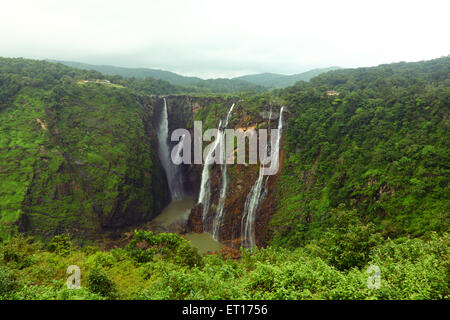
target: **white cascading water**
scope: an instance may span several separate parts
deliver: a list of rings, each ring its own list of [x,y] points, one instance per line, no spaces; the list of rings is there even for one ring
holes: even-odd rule
[[[220,196],[215,218],[213,222],[213,226],[212,235],[214,239],[219,240],[219,235],[220,227],[222,223],[225,203],[226,198],[227,182],[227,168],[226,159],[227,161],[226,154],[226,140],[225,142],[226,135],[222,133],[221,138],[221,145],[220,143],[221,151],[221,156],[225,158],[222,159],[224,160],[221,166],[222,178],[222,183],[220,191]],[[225,130],[228,124],[232,111],[234,107],[234,103],[228,113],[222,130]]]
[[[169,136],[167,103],[165,98],[163,98],[164,102],[164,106],[161,114],[161,118],[160,123],[157,134],[158,138],[159,145],[158,154],[162,165],[166,173],[168,183],[171,195],[172,200],[177,200],[181,199],[183,195],[183,190],[182,177],[179,165],[174,165],[170,156],[170,148],[168,140],[168,136]]]
[[[213,147],[209,151],[206,157],[205,162],[203,166],[199,197],[198,199],[198,203],[203,205],[202,214],[202,218],[204,222],[209,210],[211,193],[210,186],[211,183],[210,178],[210,163],[220,142],[222,147],[224,143],[221,143],[224,139],[224,129],[228,124],[229,119],[235,105],[234,102],[228,112],[225,122],[221,120],[218,128]],[[221,156],[224,156],[224,152],[221,152]]]
[[[261,196],[260,201],[261,201],[266,198],[266,197],[268,193],[268,181],[270,176],[266,176],[266,178],[264,184],[264,190]],[[271,121],[272,117],[272,107],[270,108],[269,117],[269,124],[268,131],[270,132],[271,129],[270,126]],[[271,149],[267,146],[267,147],[269,150]]]
[[[244,207],[244,211],[241,222],[241,246],[244,247],[251,248],[255,246],[256,239],[255,234],[255,215],[261,201],[264,197],[262,193],[262,190],[264,174],[263,166],[261,163],[258,178],[248,194]],[[274,150],[279,150],[281,135],[282,137],[282,124],[283,126],[282,114],[285,108],[281,106],[278,127],[278,133],[276,143],[271,149]],[[279,152],[271,152],[271,164],[279,161]],[[266,179],[266,187],[267,185],[268,176]]]

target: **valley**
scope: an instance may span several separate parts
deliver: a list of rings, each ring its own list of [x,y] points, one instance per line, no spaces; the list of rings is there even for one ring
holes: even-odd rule
[[[34,294],[51,298],[144,299],[448,299],[448,241],[450,202],[450,135],[448,130],[450,105],[450,60],[449,56],[428,61],[391,64],[368,68],[331,70],[283,89],[248,91],[248,84],[240,84],[227,91],[202,91],[151,78],[129,78],[37,60],[0,58],[0,278],[9,284],[0,294],[12,299],[29,298]],[[269,131],[267,148],[258,146],[259,159],[253,165],[248,154],[244,164],[237,164],[237,147],[229,154],[225,150],[226,130],[249,132],[254,129]],[[201,137],[209,128],[214,130],[216,138],[201,142],[202,163],[196,163],[194,156],[198,151],[192,138],[190,163],[173,164],[173,155],[181,159],[183,141],[195,135],[195,122],[202,122]],[[73,294],[63,287],[66,265],[78,264],[87,275],[82,281],[83,290]],[[371,265],[381,266],[384,284],[383,290],[371,291],[365,285],[366,268]],[[262,161],[261,154],[271,155],[271,164],[277,167],[273,174],[264,174],[271,167]],[[187,130],[181,141],[170,141],[171,133],[180,128]],[[234,163],[211,163],[219,153]],[[105,290],[92,289],[94,278],[99,280]],[[249,151],[250,138],[243,143]]]

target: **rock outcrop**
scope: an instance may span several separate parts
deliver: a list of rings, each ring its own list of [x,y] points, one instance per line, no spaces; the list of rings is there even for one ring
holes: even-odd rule
[[[238,249],[241,245],[241,235],[242,221],[246,199],[258,176],[259,165],[251,165],[235,164],[228,166],[228,185],[226,193],[223,218],[219,227],[218,240],[230,247]],[[210,207],[204,218],[202,216],[202,205],[198,204],[192,209],[187,224],[187,231],[199,233],[212,230],[213,223],[217,215],[217,209],[219,204],[220,192],[222,180],[222,173],[220,165],[214,164],[210,166],[210,192],[211,196]],[[258,207],[256,214],[255,228],[256,242],[257,246],[263,246],[267,243],[268,237],[268,233],[270,229],[266,228],[275,210],[276,201],[273,193],[281,168],[276,175],[265,178],[265,197]],[[239,128],[243,129],[256,128],[276,128],[277,119],[277,115],[273,116],[271,123],[262,117],[260,113],[249,114],[246,110],[245,102],[237,105],[236,109],[230,121],[229,129]],[[188,170],[197,182],[200,177],[202,166],[195,165]],[[197,110],[207,114],[200,105]],[[280,156],[282,164],[282,153]],[[270,108],[266,105],[266,109]]]

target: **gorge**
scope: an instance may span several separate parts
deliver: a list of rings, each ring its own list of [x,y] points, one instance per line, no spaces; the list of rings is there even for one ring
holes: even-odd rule
[[[0,58],[0,296],[9,299],[291,299],[448,299],[450,183],[450,111],[450,56],[434,60],[331,71],[284,89],[263,92],[245,91],[248,86],[236,87],[229,94],[213,94],[194,87],[179,87],[161,80],[124,78],[42,61]],[[70,290],[65,286],[67,266],[78,265],[82,271],[80,290]],[[378,265],[382,279],[381,290],[369,290],[367,286],[368,269]],[[228,131],[246,133],[244,163],[240,164],[239,137],[228,138]],[[252,158],[250,150],[256,146],[258,157]],[[228,140],[233,140],[233,149],[227,150]],[[259,141],[254,146],[254,132],[258,133]],[[202,161],[195,161],[198,154],[204,155]],[[197,135],[206,140],[196,144]]]
[[[278,91],[231,94],[204,94],[150,79],[134,80],[66,67],[60,64],[21,59],[0,59],[2,92],[0,98],[1,135],[0,174],[0,239],[6,239],[20,232],[45,240],[60,234],[68,234],[82,243],[119,237],[124,232],[141,228],[158,232],[172,232],[208,241],[236,249],[276,245],[294,247],[320,238],[323,231],[332,226],[340,212],[354,212],[361,222],[375,224],[384,236],[389,237],[446,230],[448,209],[447,195],[448,105],[447,93],[448,57],[423,62],[390,64],[369,68],[330,71],[312,79]],[[224,156],[225,129],[243,131],[269,129],[279,133],[271,143],[280,153],[270,153],[280,168],[275,175],[262,175],[262,164],[245,164],[208,163],[216,152]],[[203,165],[181,163],[185,155],[181,150],[188,136],[180,134],[178,141],[172,141],[170,136],[176,129],[183,128],[193,136],[195,121],[202,121],[204,131],[214,128],[216,135],[206,152]]]
[[[235,200],[234,208],[244,213],[236,221],[236,225],[228,226],[235,230],[230,237],[222,236],[223,221],[233,219],[227,216],[226,200],[228,195],[234,194],[234,190],[227,190],[235,187],[228,184],[228,167],[225,148],[226,142],[225,129],[229,128],[229,124],[233,117],[233,112],[237,102],[232,102],[224,118],[218,117],[219,123],[212,142],[205,148],[204,153],[203,165],[190,164],[190,168],[182,162],[180,155],[185,134],[173,148],[174,160],[166,158],[170,151],[159,152],[159,157],[164,166],[170,189],[174,190],[177,186],[186,185],[193,193],[187,198],[183,198],[184,188],[178,188],[176,193],[172,195],[172,203],[168,205],[170,214],[165,211],[153,221],[158,222],[163,217],[170,215],[177,218],[173,222],[181,231],[186,223],[190,228],[186,236],[194,245],[203,250],[220,248],[219,241],[223,241],[233,247],[237,248],[241,245],[250,248],[256,245],[255,234],[255,224],[257,210],[264,199],[262,188],[264,178],[264,193],[268,193],[267,186],[268,175],[264,176],[262,167],[253,186],[251,186],[251,177],[248,178],[246,189],[250,190],[247,197],[245,192],[240,194]],[[163,97],[163,104],[155,103],[162,106],[158,133],[159,137],[159,150],[166,149],[169,144],[167,133],[171,116],[175,114],[187,114],[195,120],[194,109],[184,103],[178,105],[179,100],[190,101],[190,97],[175,96]],[[280,161],[278,157],[282,131],[282,113],[285,107],[281,107],[278,128],[278,134],[275,144],[270,147],[278,152],[271,152],[271,164]],[[194,189],[187,179],[190,171],[195,172],[200,183],[199,191]],[[241,170],[252,172],[255,165],[238,164],[247,168]],[[192,211],[188,216],[192,206],[192,197],[198,199]],[[196,223],[197,212],[201,212],[201,219]],[[271,121],[272,106],[270,106],[269,126]],[[176,106],[183,108],[183,112],[178,111]],[[188,124],[188,119],[179,119]],[[178,176],[180,180],[173,180],[174,176]],[[171,167],[168,166],[165,162],[171,162]],[[240,225],[245,226],[238,232]],[[239,125],[239,120],[232,123]],[[164,227],[171,227],[167,223]],[[214,162],[220,158],[219,163]],[[174,100],[174,107],[171,106]],[[173,209],[178,207],[178,211]],[[182,203],[187,206],[179,205]]]

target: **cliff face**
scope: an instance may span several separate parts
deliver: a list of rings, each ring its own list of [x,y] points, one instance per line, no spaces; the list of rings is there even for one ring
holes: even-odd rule
[[[277,128],[278,110],[274,110],[271,122],[262,116],[261,112],[268,112],[270,107],[263,103],[255,107],[254,102],[240,101],[236,99],[206,98],[197,98],[182,96],[170,96],[165,98],[168,106],[170,130],[178,128],[188,128],[193,135],[192,126],[194,120],[202,121],[204,130],[212,128],[216,129],[220,120],[224,118],[232,103],[237,103],[231,115],[227,129],[240,129],[245,130],[250,128],[261,129],[259,128],[273,129]],[[259,165],[251,165],[236,164],[228,166],[227,172],[228,182],[223,213],[223,217],[218,236],[219,240],[229,246],[238,248],[241,244],[241,227],[246,199],[253,185],[258,177]],[[200,233],[206,230],[211,232],[218,209],[223,176],[220,165],[214,164],[210,166],[210,207],[204,219],[202,218],[203,210],[203,204],[198,204],[193,207],[186,226],[187,231]],[[274,195],[275,183],[279,174],[264,179],[264,198],[258,207],[256,214],[255,226],[256,244],[262,247],[266,242],[268,235],[266,227],[275,210],[276,201]],[[187,192],[192,194],[197,201],[199,194],[203,165],[184,165],[184,176]],[[204,142],[203,148],[209,143]]]
[[[152,121],[154,109],[149,98],[140,98],[124,89],[112,88],[96,84],[76,85],[68,84],[49,93],[33,88],[26,88],[19,92],[11,104],[0,112],[2,134],[7,143],[0,157],[0,166],[7,173],[0,187],[0,209],[2,218],[0,222],[0,237],[6,237],[17,230],[41,237],[49,237],[61,233],[69,233],[78,238],[94,238],[103,231],[138,224],[149,220],[158,214],[170,200],[166,180],[156,152],[158,145]],[[20,186],[20,190],[13,186]]]
[[[238,248],[241,246],[242,238],[242,220],[244,212],[245,203],[252,188],[258,177],[258,167],[255,165],[243,166],[245,165],[230,165],[228,171],[230,175],[225,200],[223,219],[219,229],[219,240],[226,245],[231,247]],[[276,210],[276,201],[275,192],[276,183],[281,171],[281,166],[279,172],[275,175],[268,177],[264,187],[265,188],[264,197],[256,211],[255,228],[256,246],[263,246],[267,243],[270,237],[270,230],[268,224],[272,216]],[[211,230],[217,211],[220,195],[220,191],[222,179],[222,175],[219,165],[214,165],[211,169],[211,205],[206,217],[203,222],[202,216],[203,204],[197,204],[191,211],[187,225],[187,230],[193,232],[199,233],[205,230]],[[282,152],[280,161],[282,164]]]
[[[225,109],[238,99],[234,98],[210,97],[195,97],[183,95],[170,95],[165,97],[168,110],[169,133],[181,128],[189,131],[192,137],[194,137],[194,131],[193,129],[194,121],[202,121],[204,130],[208,128],[216,128]],[[193,139],[192,140],[192,153],[191,164],[187,165],[181,164],[183,176],[185,193],[197,197],[200,189],[202,166],[194,164]],[[160,112],[163,105],[163,98],[154,98],[155,111]],[[153,117],[154,128],[158,126],[157,122],[160,118],[159,114]],[[178,142],[170,142],[171,150]]]

